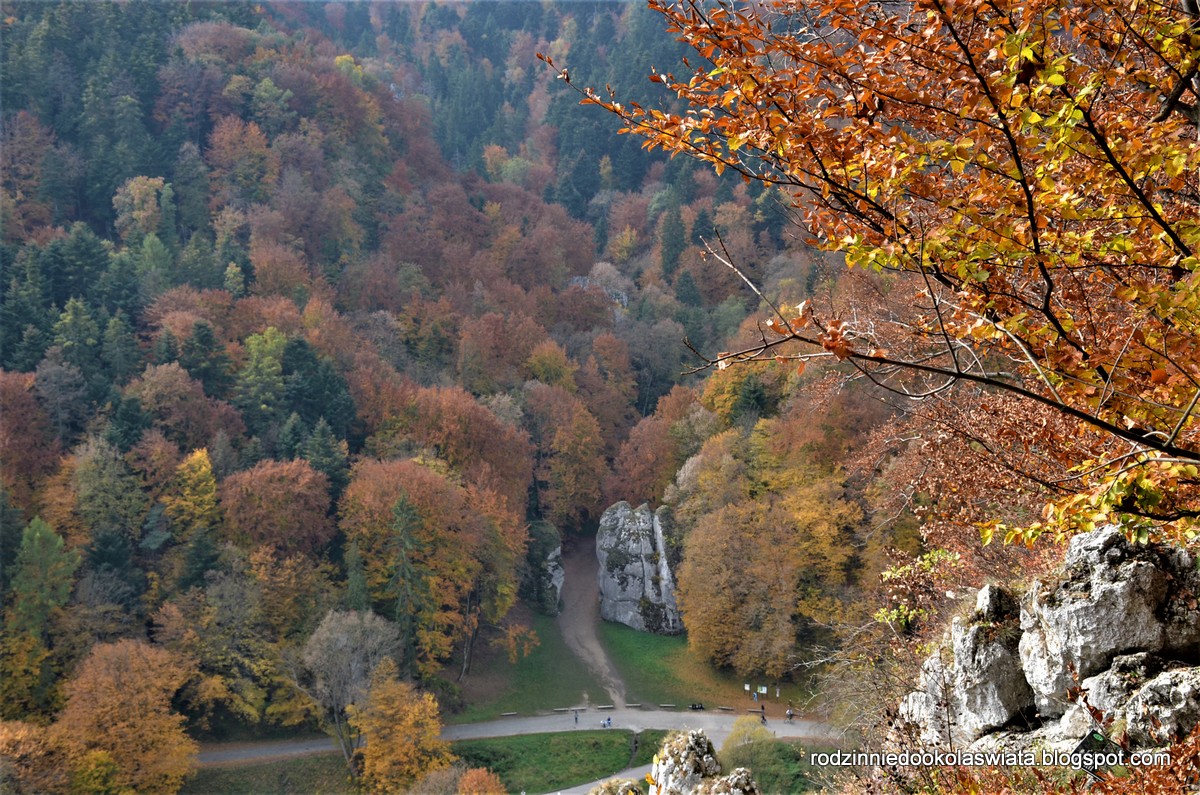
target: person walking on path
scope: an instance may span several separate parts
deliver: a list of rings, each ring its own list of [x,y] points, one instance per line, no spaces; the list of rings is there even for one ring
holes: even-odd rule
[[[578,710],[574,710],[574,722],[577,727],[579,723],[579,715]]]

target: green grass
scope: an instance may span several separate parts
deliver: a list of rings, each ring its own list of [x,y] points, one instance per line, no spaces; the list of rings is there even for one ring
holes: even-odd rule
[[[341,754],[335,753],[284,759],[275,761],[203,768],[180,789],[180,795],[314,795],[356,795],[357,790],[350,780],[346,764]]]
[[[601,685],[565,645],[554,619],[535,614],[529,620],[541,643],[526,657],[514,664],[509,662],[506,654],[495,649],[482,649],[476,657],[463,689],[469,705],[462,713],[442,716],[447,723],[466,723],[493,719],[505,712],[517,712],[524,715],[582,704],[586,692],[592,703],[602,703],[607,697]]]
[[[651,764],[655,755],[661,747],[667,735],[674,733],[670,730],[647,729],[639,733],[637,737],[638,743],[637,750],[628,767],[636,767]]]
[[[533,793],[550,791],[608,777],[630,766],[632,732],[620,730],[583,730],[568,732],[461,741],[452,744],[453,751],[471,767],[487,767],[500,777],[508,791]],[[643,739],[639,739],[639,760],[643,755],[642,748],[649,747],[651,758],[661,740],[661,732],[646,732]]]
[[[780,682],[780,698],[775,700],[774,682],[759,678],[748,680],[731,673],[718,670],[689,649],[683,636],[661,636],[640,632],[616,623],[600,622],[599,636],[627,686],[627,700],[634,703],[655,704],[672,703],[681,707],[694,702],[702,702],[710,709],[720,704],[737,708],[754,705],[743,688],[745,683],[769,685],[768,703],[786,707],[788,700],[802,702],[809,694],[795,683]]]
[[[750,769],[761,791],[767,793],[796,793],[813,792],[821,790],[820,775],[829,771],[813,767],[809,762],[808,749],[797,743],[783,741],[752,742],[734,749],[724,750],[718,755],[724,769],[730,770],[736,767],[746,767]]]
[[[452,744],[452,751],[471,767],[487,767],[500,776],[509,792],[546,792],[608,777],[626,768],[649,763],[669,731],[648,730],[637,735],[637,751],[631,761],[632,731],[615,730],[587,730],[460,741]],[[335,753],[203,768],[181,788],[182,795],[357,795],[341,754]]]

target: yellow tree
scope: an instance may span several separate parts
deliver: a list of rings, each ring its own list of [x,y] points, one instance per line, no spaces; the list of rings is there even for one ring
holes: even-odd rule
[[[113,199],[113,205],[117,215],[114,224],[118,233],[124,241],[132,246],[140,245],[145,236],[156,232],[159,228],[161,215],[160,198],[166,184],[162,177],[137,176],[128,180],[118,188]]]
[[[437,703],[431,693],[418,693],[412,684],[398,679],[396,663],[387,657],[374,670],[368,697],[363,705],[352,705],[347,710],[351,725],[369,741],[359,752],[363,782],[369,791],[383,793],[402,791],[414,780],[427,772],[449,766],[456,759],[450,752],[449,744],[440,738],[442,728]]]
[[[362,460],[357,464],[340,506],[340,525],[348,540],[356,543],[364,558],[366,583],[371,599],[402,625],[405,634],[403,662],[408,669],[415,663],[422,676],[434,672],[461,645],[465,664],[469,664],[470,652],[480,621],[498,623],[516,599],[517,564],[522,558],[527,538],[525,527],[503,497],[488,489],[462,486],[435,470],[440,462]]]
[[[184,732],[184,718],[171,709],[171,698],[189,677],[185,664],[169,651],[136,640],[126,639],[115,642],[95,645],[67,685],[67,703],[53,727],[53,734],[64,749],[75,777],[86,779],[97,774],[96,766],[114,768],[104,775],[116,790],[144,793],[176,793],[192,769],[198,745]]]
[[[68,779],[63,751],[48,727],[21,721],[0,721],[0,789],[15,794],[59,792],[66,788]]]
[[[748,359],[833,357],[906,398],[943,397],[960,386],[967,403],[988,399],[1040,405],[1077,426],[1067,439],[1001,423],[976,435],[976,443],[1002,450],[1004,434],[1023,437],[1007,464],[1043,485],[1052,498],[1043,520],[1007,534],[1029,542],[1047,528],[1062,536],[1117,519],[1140,537],[1194,538],[1200,513],[1200,322],[1200,147],[1196,144],[1200,102],[1198,15],[1194,3],[1121,3],[1114,0],[999,0],[995,2],[848,0],[749,3],[649,0],[698,57],[681,78],[664,72],[650,76],[675,98],[661,107],[643,107],[583,88],[584,99],[616,114],[650,146],[685,154],[785,191],[810,242],[843,255],[849,265],[893,274],[891,300],[878,306],[838,307],[805,300],[791,309],[768,300],[758,341],[740,351],[706,356],[704,365],[722,366]],[[737,270],[718,240],[711,242],[716,259]]]
[[[220,520],[216,482],[207,449],[194,450],[176,469],[174,488],[163,499],[167,513],[178,530],[178,537],[184,541],[191,541],[216,527]]]

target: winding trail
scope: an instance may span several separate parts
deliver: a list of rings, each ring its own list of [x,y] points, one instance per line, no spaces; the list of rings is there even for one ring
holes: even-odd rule
[[[560,631],[568,647],[602,683],[611,703],[619,709],[626,705],[626,688],[599,639],[597,629],[600,621],[597,575],[598,563],[593,539],[580,539],[573,542],[570,549],[564,551],[563,562],[565,576],[562,591],[562,610],[557,620]]]

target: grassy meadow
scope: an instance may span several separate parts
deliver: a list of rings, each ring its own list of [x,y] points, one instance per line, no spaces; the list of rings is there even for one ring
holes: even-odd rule
[[[481,643],[463,687],[467,708],[456,714],[442,714],[445,723],[467,723],[494,719],[506,712],[515,712],[526,715],[582,704],[586,697],[593,703],[604,703],[607,697],[601,684],[567,647],[553,618],[537,614],[529,614],[525,618],[538,636],[539,644],[529,655],[512,664],[504,651]]]
[[[471,767],[487,767],[497,774],[510,792],[541,793],[608,777],[628,767],[649,764],[667,732],[650,729],[635,736],[631,731],[615,730],[586,730],[461,741],[452,744],[453,752]],[[358,792],[348,777],[343,758],[337,752],[263,762],[203,768],[181,789],[181,795],[353,795]]]
[[[730,706],[740,709],[754,704],[744,689],[746,680],[730,672],[720,671],[689,649],[684,636],[660,636],[636,631],[620,624],[601,622],[598,635],[626,684],[628,701],[653,705],[671,703],[681,707],[696,702],[704,703],[710,709],[720,705]],[[769,714],[777,704],[780,711],[786,709],[788,701],[803,703],[809,695],[806,689],[792,682],[780,682],[780,698],[775,697],[775,682],[752,680],[751,685],[767,685],[769,689],[767,700]]]

